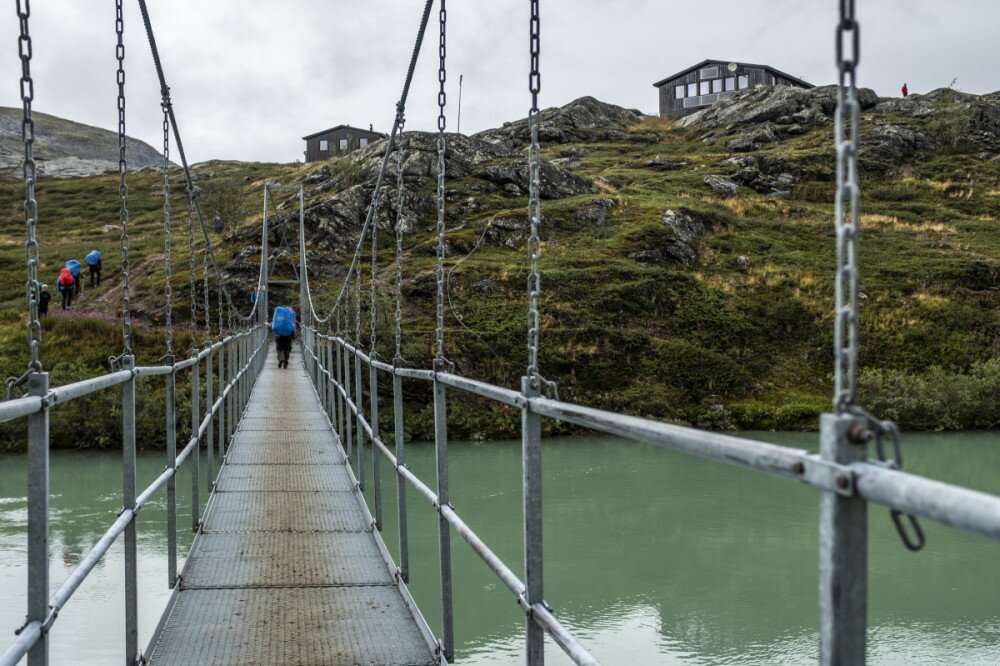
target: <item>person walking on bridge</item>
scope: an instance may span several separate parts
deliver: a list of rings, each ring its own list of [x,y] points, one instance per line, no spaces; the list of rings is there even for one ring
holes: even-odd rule
[[[276,350],[279,362],[278,367],[287,369],[290,355],[295,334],[295,315],[291,308],[285,307],[276,307],[272,316],[271,327],[275,334]]]

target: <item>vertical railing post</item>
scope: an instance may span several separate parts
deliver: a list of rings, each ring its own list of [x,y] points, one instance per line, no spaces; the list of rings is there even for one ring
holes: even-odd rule
[[[49,447],[49,417],[47,408],[28,416],[28,477],[27,482],[28,540],[27,621],[45,623],[49,609],[49,533],[50,464]],[[28,666],[47,666],[49,650],[48,632],[44,631],[28,653]],[[29,378],[29,395],[43,397],[48,393],[49,383],[48,372],[33,372]]]
[[[336,418],[336,423],[341,444],[346,451],[345,431],[345,415],[346,405],[339,389],[335,394],[335,404],[337,413]],[[343,388],[344,384],[341,342],[338,338],[335,346],[336,368],[336,383],[338,389]]]
[[[530,409],[530,402],[522,408],[523,535],[526,601],[532,606],[543,601],[543,563],[541,417]],[[527,666],[542,666],[544,662],[544,629],[534,620],[529,610],[525,620],[526,662]],[[522,381],[522,391],[527,400],[538,395],[531,385],[530,378],[524,377]]]
[[[200,519],[200,437],[194,445],[190,457],[192,464],[192,532],[198,532]],[[200,364],[196,363],[191,368],[191,438],[198,438],[198,433],[200,422]]]
[[[448,480],[448,457],[446,389],[436,378],[433,382],[433,396],[437,490],[439,504],[439,554],[442,621],[442,639],[444,655],[449,662],[453,660],[454,654],[451,552],[450,543],[450,525],[440,511],[441,506],[449,505]]]
[[[842,495],[829,491],[822,491],[820,502],[819,564],[821,664],[825,666],[864,664],[866,655],[867,600],[867,503],[859,497]],[[863,424],[861,420],[849,415],[823,414],[820,421],[820,455],[824,460],[846,465],[864,458],[864,445],[851,443],[849,433]],[[845,476],[837,482],[849,490],[852,480]]]
[[[326,341],[326,351],[327,369],[329,373],[327,384],[327,410],[331,421],[336,425],[336,401],[335,374],[333,354],[333,335],[328,335]]]
[[[317,387],[320,399],[321,408],[326,412],[328,383],[323,372],[326,368],[326,343],[321,334],[316,333],[317,343],[317,354],[320,360],[317,369]]]
[[[373,490],[375,510],[375,526],[380,532],[382,528],[382,507],[380,463],[381,453],[375,445],[375,439],[379,437],[378,387],[377,370],[373,363],[369,363],[370,389],[370,424],[372,431],[372,458],[373,480]],[[374,348],[371,352],[371,360],[375,358]]]
[[[348,466],[350,463],[354,442],[353,437],[353,419],[351,413],[352,408],[348,403],[351,399],[352,388],[351,383],[350,358],[349,353],[345,346],[343,350],[344,385],[345,394],[347,398],[345,401],[345,422],[346,440],[347,444],[346,451]]]
[[[235,338],[231,336],[228,343],[229,364],[228,362],[228,382],[229,387],[227,429],[227,446],[231,445],[232,441],[232,437],[236,427],[235,390],[233,382],[235,378],[237,369],[236,367]]]
[[[365,485],[364,480],[365,476],[364,459],[364,430],[362,424],[363,412],[363,384],[361,374],[361,368],[362,366],[360,357],[356,350],[353,355],[354,359],[355,383],[355,404],[357,420],[356,427],[356,448],[359,489],[364,493]]]
[[[226,376],[226,364],[225,347],[224,343],[219,347],[218,354],[218,385],[220,404],[216,415],[218,422],[218,441],[220,465],[222,464],[225,454],[225,444],[226,422],[225,401],[224,396]]]
[[[176,494],[176,472],[167,479],[167,535],[168,587],[172,589],[175,585],[177,580],[177,535]],[[166,464],[168,469],[176,468],[176,379],[175,370],[166,376]],[[175,360],[171,353],[166,360],[169,365],[173,367]]]
[[[138,637],[138,592],[137,569],[137,522],[134,515],[124,530],[125,622],[125,645],[126,665],[133,666],[139,658]],[[136,489],[136,380],[134,375],[122,385],[123,467],[123,511],[135,511]],[[123,369],[132,371],[135,365],[133,356],[124,356],[123,361]]]
[[[406,510],[406,485],[404,477],[397,472],[396,477],[397,511],[398,532],[400,553],[399,557],[400,561],[399,570],[403,582],[409,582],[408,543],[408,526]],[[396,463],[401,467],[405,465],[404,444],[403,398],[402,377],[393,375],[393,406]]]
[[[213,375],[213,357],[211,347],[211,343],[209,340],[208,347],[208,353],[205,360],[206,364],[205,372],[206,390],[206,400],[205,411],[208,418],[206,429],[206,443],[208,468],[207,473],[207,489],[210,494],[213,490],[215,477],[214,464],[214,417],[212,409],[214,404]]]

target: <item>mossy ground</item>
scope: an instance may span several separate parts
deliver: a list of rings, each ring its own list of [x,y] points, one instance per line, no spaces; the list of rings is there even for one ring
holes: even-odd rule
[[[818,414],[830,406],[832,358],[834,241],[832,217],[833,182],[822,170],[833,166],[831,128],[826,125],[755,151],[757,157],[779,157],[802,167],[806,175],[784,201],[744,188],[733,198],[714,197],[702,181],[708,173],[727,173],[725,141],[704,141],[702,132],[652,120],[634,128],[623,142],[590,144],[576,173],[593,180],[616,204],[601,227],[575,220],[574,214],[592,195],[543,202],[541,372],[558,382],[563,399],[634,414],[715,427],[786,429],[815,428]],[[885,406],[885,372],[917,380],[942,373],[969,378],[996,356],[1000,337],[1000,234],[1000,164],[976,158],[977,146],[929,152],[898,165],[862,160],[861,321],[860,366],[866,369],[864,398]],[[463,374],[516,387],[526,362],[527,260],[522,241],[514,248],[486,241],[470,254],[491,221],[499,216],[526,216],[526,199],[474,192],[469,181],[448,182],[452,203],[476,196],[477,211],[450,223],[449,300],[446,304],[446,352]],[[43,276],[53,283],[57,266],[99,245],[105,250],[106,290],[117,284],[118,236],[99,229],[118,220],[117,175],[39,183],[38,193]],[[131,258],[142,274],[133,284],[141,326],[137,347],[141,362],[153,362],[163,354],[163,335],[157,324],[163,291],[160,176],[143,171],[130,177]],[[6,374],[19,374],[27,359],[24,328],[22,187],[14,181],[0,183],[6,210],[0,222],[0,332]],[[45,322],[43,354],[55,385],[101,370],[121,344],[114,321],[53,315]],[[636,263],[628,254],[666,240],[662,211],[680,206],[696,212],[713,225],[694,266]],[[517,431],[520,415],[474,398],[450,398],[451,432],[457,437],[503,437]],[[433,291],[413,289],[404,306],[403,355],[412,365],[428,365],[433,354]],[[392,234],[383,233],[379,249],[378,352],[391,358],[394,269]],[[406,241],[405,280],[425,284],[434,277],[434,220],[426,218]],[[263,178],[291,180],[304,176],[313,166],[229,164],[218,170],[245,183],[246,196],[260,198]],[[179,179],[174,186],[177,317],[187,319],[186,216]],[[413,385],[408,402],[412,437],[429,436],[431,419],[425,387]],[[995,427],[1000,422],[911,419],[903,427]],[[119,304],[85,292],[81,307],[109,316]],[[655,156],[688,162],[677,170],[657,171],[642,166]],[[315,278],[312,283],[321,310],[339,286]],[[79,446],[89,430],[75,429],[72,436],[53,426],[54,441]],[[4,427],[3,447],[20,446],[20,430]],[[543,156],[553,158],[570,145],[544,146]],[[241,250],[214,239],[223,258]],[[925,131],[921,119],[889,119]],[[367,342],[368,316],[366,295],[361,334]]]

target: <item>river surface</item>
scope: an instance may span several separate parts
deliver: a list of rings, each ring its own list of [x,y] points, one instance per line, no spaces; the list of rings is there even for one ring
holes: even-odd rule
[[[569,437],[544,440],[545,597],[560,618],[604,664],[811,664],[817,659],[817,491],[800,484],[652,447],[604,437]],[[884,509],[870,509],[870,664],[1000,664],[1000,545],[934,524],[925,524],[929,545],[917,555],[903,549]],[[462,518],[521,576],[520,442],[453,443],[450,452],[451,499]],[[104,452],[54,452],[52,456],[52,584],[54,590],[112,521],[120,505],[121,456]],[[523,663],[523,618],[509,593],[456,534],[452,538],[458,663],[486,665]],[[119,540],[61,613],[52,630],[52,663],[89,665],[122,663],[123,551]],[[1000,433],[904,435],[907,470],[1000,495]],[[0,652],[24,618],[26,575],[25,456],[3,455],[0,466]],[[165,501],[163,492],[139,514],[140,644],[145,647],[169,596],[166,581]],[[417,493],[410,491],[411,590],[435,632],[439,625],[436,515]],[[396,556],[395,483],[383,465],[384,539]],[[408,445],[409,467],[433,485],[433,445]],[[164,467],[163,453],[139,454],[139,480],[144,488]],[[816,435],[800,433],[748,433],[778,443],[815,449]],[[179,476],[179,527],[190,526],[190,470]],[[547,649],[548,664],[570,664],[551,641]],[[180,553],[186,553],[193,535],[182,528]]]

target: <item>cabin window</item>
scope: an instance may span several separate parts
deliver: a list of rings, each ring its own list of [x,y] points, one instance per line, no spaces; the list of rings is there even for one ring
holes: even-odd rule
[[[725,91],[735,91],[735,77],[727,77],[725,80]]]
[[[712,81],[712,93],[718,93],[723,92],[723,79],[716,79]]]
[[[739,76],[739,89],[743,89],[748,87],[748,76],[744,75],[740,75],[742,76]]]
[[[340,151],[347,150],[348,146],[348,140],[346,139],[340,139],[339,142],[339,147]]]
[[[719,76],[719,69],[716,65],[712,67],[707,67],[700,70],[699,74],[699,78],[704,79],[711,79],[715,78]]]
[[[328,140],[320,140],[319,145],[319,150],[322,151],[327,151],[329,148],[329,144]]]
[[[675,86],[675,99],[681,99],[685,97],[685,85]]]
[[[367,138],[361,138],[360,141],[360,147],[364,148],[368,145],[369,141]]]
[[[698,87],[696,83],[687,84],[687,96],[690,97],[698,95]]]
[[[700,89],[700,95],[710,94],[711,82],[709,81],[701,81],[699,85]]]

